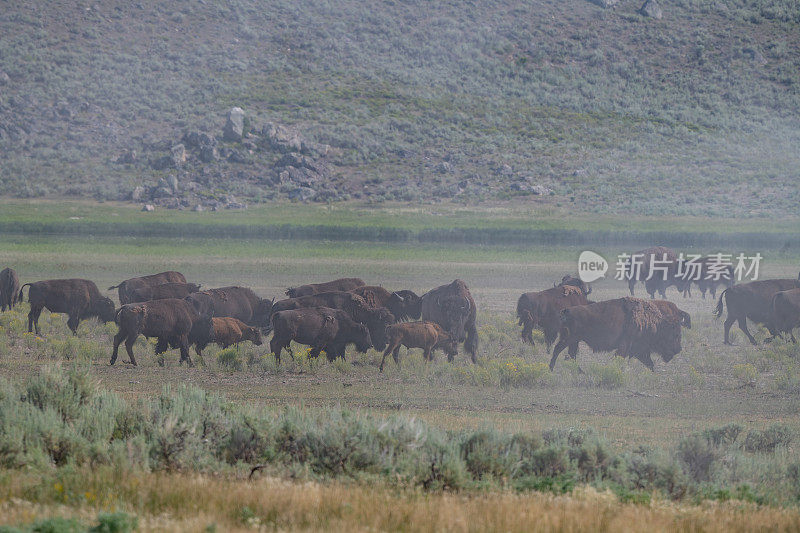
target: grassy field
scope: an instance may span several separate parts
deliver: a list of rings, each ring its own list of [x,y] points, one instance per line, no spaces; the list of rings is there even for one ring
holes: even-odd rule
[[[168,352],[161,361],[152,355],[152,344],[141,338],[134,347],[140,367],[107,366],[116,326],[89,320],[80,325],[78,337],[68,336],[64,316],[44,313],[41,338],[25,332],[26,303],[0,316],[0,376],[16,391],[27,391],[53,373],[86,376],[87,397],[100,399],[110,409],[142,414],[142,425],[118,426],[126,417],[108,415],[108,437],[82,433],[83,422],[69,424],[46,438],[30,415],[0,418],[10,437],[0,456],[3,523],[27,525],[42,515],[76,518],[82,525],[97,522],[99,512],[121,510],[138,518],[141,529],[202,529],[214,522],[224,531],[258,525],[288,529],[530,530],[531,529],[616,529],[620,523],[641,524],[632,528],[723,530],[734,524],[745,531],[753,523],[739,520],[744,515],[781,529],[797,528],[800,460],[795,450],[800,441],[800,368],[797,347],[780,341],[771,345],[747,346],[743,335],[733,334],[736,347],[722,346],[722,323],[711,317],[712,300],[682,298],[671,288],[668,297],[692,315],[693,328],[684,332],[683,351],[669,364],[657,360],[654,373],[635,362],[581,349],[577,363],[560,360],[551,375],[545,364],[550,360],[539,334],[535,348],[521,343],[514,313],[520,292],[549,287],[566,272],[573,272],[580,247],[6,234],[0,237],[0,265],[11,265],[20,273],[22,283],[51,277],[89,277],[103,289],[125,278],[173,267],[207,287],[239,283],[253,287],[261,296],[280,298],[286,287],[339,276],[360,275],[368,282],[420,292],[463,278],[470,286],[480,313],[478,364],[471,364],[462,354],[451,364],[440,354],[433,364],[424,364],[419,350],[402,351],[400,368],[390,361],[383,375],[378,372],[380,353],[349,354],[346,362],[311,361],[300,347],[295,359],[284,357],[279,367],[266,345],[224,350],[210,346],[192,369],[177,364],[177,354]],[[452,485],[436,489],[423,488],[428,467],[422,457],[389,460],[380,452],[377,467],[349,454],[345,470],[314,467],[285,451],[277,428],[289,423],[320,440],[318,450],[323,458],[344,446],[372,446],[384,423],[437,435],[443,450],[462,449],[455,453]],[[474,469],[464,447],[471,437],[488,432],[498,443],[522,434],[570,456],[561,478],[539,473],[526,478],[517,464],[490,475]],[[158,461],[154,446],[165,443],[185,424],[192,428],[207,427],[206,407],[191,407],[200,392],[223,395],[211,413],[228,413],[223,424],[225,436],[219,449],[197,442],[176,452],[180,458],[171,468]],[[551,438],[552,431],[590,435],[610,466],[584,472],[579,457],[586,452]],[[795,249],[763,250],[762,277],[796,277],[800,256]],[[235,429],[224,424],[251,424],[256,433],[274,441],[252,457],[228,442]],[[364,216],[384,219],[387,227],[426,228],[396,213],[364,210]],[[597,301],[626,294],[626,286],[611,280],[596,283],[592,298]],[[37,442],[43,451],[14,460],[14,438]],[[295,213],[294,221],[319,216],[315,207],[279,206],[272,213]],[[35,220],[43,204],[5,212],[0,219]],[[708,444],[714,430],[734,424],[736,435],[722,446]],[[244,480],[253,461],[270,464],[264,476],[251,483]],[[429,215],[443,226],[458,225],[461,214]],[[74,208],[93,210],[87,203],[48,210],[54,221]],[[355,414],[355,426],[330,426],[344,411]],[[641,481],[641,455],[653,466],[652,481]],[[111,478],[101,465],[125,465],[123,478]],[[95,212],[98,221],[120,207],[101,204]],[[3,401],[30,397],[31,392],[0,392]],[[698,473],[693,457],[707,457],[708,465]],[[28,407],[15,401],[5,405],[4,413]],[[342,216],[355,222],[361,209],[354,207]],[[138,213],[120,210],[120,217],[135,221]],[[620,250],[608,246],[597,250],[609,257]],[[124,439],[113,427],[133,427]],[[92,400],[75,408],[77,414],[100,400]],[[433,509],[447,507],[447,514],[432,518]],[[52,400],[57,412],[71,403]],[[231,221],[242,214],[218,213]],[[623,226],[623,221],[608,220],[609,227]],[[322,511],[339,504],[340,513]],[[53,448],[53,442],[77,443]],[[531,523],[543,511],[545,521]]]

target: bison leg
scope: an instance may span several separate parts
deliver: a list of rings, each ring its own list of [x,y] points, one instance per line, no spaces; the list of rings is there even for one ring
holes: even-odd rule
[[[473,323],[466,328],[466,337],[465,348],[470,355],[473,363],[477,363],[476,353],[478,346],[478,335],[476,327]],[[452,357],[448,358],[452,361]]]
[[[644,353],[646,354],[640,354],[638,358],[649,370],[654,371],[654,362],[653,362],[649,353]]]
[[[38,336],[40,332],[39,330],[38,321],[42,311],[43,307],[31,305],[31,308],[28,314],[28,332],[32,332],[35,326],[36,333]]]
[[[77,337],[77,329],[80,321],[78,312],[74,314],[69,314],[67,324],[73,335]]]
[[[724,345],[732,345],[729,339],[729,335],[730,329],[733,324],[737,319],[729,314],[724,323]]]
[[[556,345],[553,351],[553,354],[550,361],[549,366],[550,370],[553,371],[555,365],[558,357],[561,352],[569,345],[565,340],[561,339]]]
[[[383,353],[381,363],[379,368],[379,372],[383,372],[384,365],[386,357],[390,352],[394,352],[393,355],[396,363],[398,363],[398,357],[397,350],[399,349],[399,345],[395,344],[394,342],[390,342]]]
[[[129,361],[128,362],[134,366],[138,366],[137,365],[133,352],[133,346],[136,340],[136,336],[129,336],[125,343],[126,351],[129,357]]]
[[[281,342],[277,337],[273,336],[270,342],[270,348],[271,352],[275,354],[277,363],[277,365],[280,365],[280,358],[281,352],[284,346]]]
[[[188,339],[187,335],[182,335],[179,339],[180,359],[180,363],[187,362],[188,367],[192,367],[194,366],[189,354],[189,346]]]
[[[119,346],[126,336],[122,331],[118,331],[114,338],[114,342],[112,354],[111,359],[109,364],[114,365],[117,359]]]
[[[737,319],[738,324],[740,329],[743,331],[750,341],[752,345],[757,345],[757,341],[755,339],[750,333],[747,328],[746,317],[742,317]]]
[[[522,322],[523,328],[521,335],[522,340],[534,346],[534,342],[532,338],[533,323],[527,321]]]

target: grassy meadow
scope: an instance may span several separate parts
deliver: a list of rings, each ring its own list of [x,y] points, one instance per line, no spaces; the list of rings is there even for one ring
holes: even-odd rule
[[[451,365],[442,354],[426,365],[419,350],[402,350],[400,367],[389,361],[383,374],[378,372],[381,353],[348,354],[346,361],[312,360],[301,346],[277,365],[267,346],[208,347],[193,369],[178,365],[176,351],[156,359],[152,342],[140,337],[134,348],[140,366],[108,365],[116,326],[87,319],[72,338],[61,315],[43,313],[41,337],[26,332],[27,302],[0,316],[0,510],[3,524],[35,529],[43,519],[68,522],[79,530],[105,522],[135,521],[142,530],[285,529],[312,530],[488,530],[751,529],[755,524],[785,530],[798,528],[800,492],[800,367],[797,347],[780,341],[752,348],[734,328],[734,346],[722,346],[722,323],[711,316],[712,299],[681,298],[672,287],[668,297],[692,315],[692,330],[684,330],[683,351],[666,365],[656,357],[656,371],[581,347],[577,363],[560,359],[553,373],[539,332],[534,348],[521,342],[514,312],[520,292],[544,289],[574,269],[579,251],[592,248],[610,258],[624,250],[610,245],[492,244],[223,238],[212,236],[179,237],[33,233],[0,235],[0,265],[15,267],[23,282],[60,277],[88,277],[104,289],[128,277],[173,268],[206,287],[243,283],[263,296],[281,298],[286,287],[343,276],[357,276],[392,289],[408,288],[420,293],[459,277],[468,283],[478,306],[479,351],[476,365],[460,354]],[[178,213],[160,223],[249,224],[324,222],[324,208],[280,204],[249,219],[242,213]],[[352,206],[328,220],[337,225],[384,220],[384,226],[421,231],[470,223],[466,212],[405,216],[400,212]],[[0,222],[34,223],[45,209],[54,222],[75,208],[100,225],[103,219],[135,223],[147,214],[108,204],[31,204],[28,215],[13,201]],[[797,277],[800,254],[794,247],[762,250],[762,277]],[[621,281],[596,282],[591,299],[622,297],[628,290]],[[522,223],[526,214],[505,210],[501,229]],[[698,220],[694,228],[705,231],[719,222]],[[610,219],[597,225],[624,227],[624,221]],[[253,465],[266,465],[251,480],[247,479]]]

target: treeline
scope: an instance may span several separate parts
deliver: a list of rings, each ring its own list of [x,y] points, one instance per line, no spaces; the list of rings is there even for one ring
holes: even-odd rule
[[[533,245],[616,246],[630,247],[660,245],[675,247],[697,247],[740,251],[744,249],[774,249],[787,250],[800,248],[800,233],[775,233],[753,232],[729,233],[657,231],[640,231],[552,229],[472,228],[423,229],[419,230],[390,227],[282,224],[276,225],[208,224],[169,222],[103,222],[79,221],[60,222],[10,221],[0,222],[0,235],[60,235],[91,236],[260,239],[354,241],[392,243],[413,243]]]

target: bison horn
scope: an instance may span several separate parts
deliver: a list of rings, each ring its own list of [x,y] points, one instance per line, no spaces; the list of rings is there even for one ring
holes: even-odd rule
[[[461,309],[465,308],[469,311],[471,308],[470,302],[468,301],[470,300],[465,297],[463,297],[463,301],[464,300],[466,305],[461,307],[463,308]]]
[[[553,284],[554,287],[557,287],[558,286],[555,281]]]
[[[392,295],[393,296],[397,298],[400,302],[404,302],[404,298],[397,293],[398,292],[393,292]]]
[[[439,308],[441,304],[440,303],[440,297],[437,296],[436,301],[437,308],[438,306]]]
[[[590,284],[586,284],[587,291],[586,294],[587,295],[591,294],[592,290],[592,286]]]

